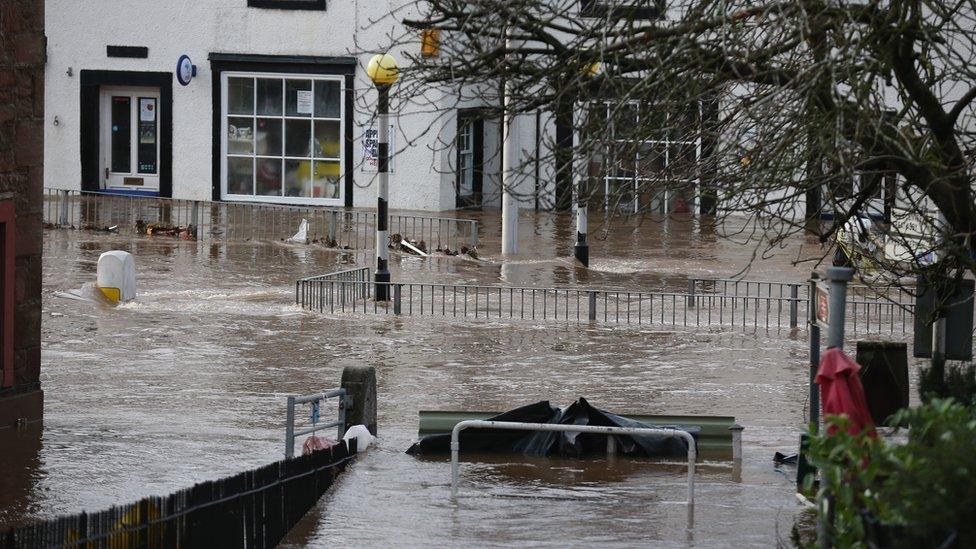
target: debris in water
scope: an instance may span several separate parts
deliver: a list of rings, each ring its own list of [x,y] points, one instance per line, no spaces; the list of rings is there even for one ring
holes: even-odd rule
[[[300,223],[298,230],[294,235],[286,240],[286,242],[290,242],[304,244],[309,244],[308,230],[309,224],[307,219],[303,218]]]
[[[197,232],[197,228],[193,225],[189,225],[185,227],[179,226],[166,225],[161,223],[147,223],[142,220],[136,220],[136,233],[148,236],[167,236],[176,237],[185,240],[196,240]],[[118,225],[107,229],[113,232],[117,232]]]

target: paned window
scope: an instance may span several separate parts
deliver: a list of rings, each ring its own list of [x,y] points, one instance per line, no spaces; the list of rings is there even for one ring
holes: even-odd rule
[[[298,203],[341,204],[342,194],[344,117],[343,79],[337,76],[320,76],[223,73],[223,126],[222,130],[223,170],[222,192],[227,199]]]

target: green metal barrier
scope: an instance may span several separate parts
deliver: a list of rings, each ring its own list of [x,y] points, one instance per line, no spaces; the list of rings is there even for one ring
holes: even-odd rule
[[[728,416],[655,415],[627,415],[622,416],[652,426],[675,426],[681,428],[698,427],[700,430],[696,437],[699,457],[710,459],[741,459],[741,432],[743,428],[736,423],[734,417]],[[499,414],[498,412],[431,411],[423,410],[419,412],[419,423],[418,436],[422,437],[435,434],[450,434],[456,424],[465,420],[484,420]]]

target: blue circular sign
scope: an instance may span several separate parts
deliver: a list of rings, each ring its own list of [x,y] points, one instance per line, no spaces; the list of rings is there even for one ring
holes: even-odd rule
[[[182,55],[177,62],[176,73],[177,78],[180,84],[184,86],[187,86],[196,72],[195,67],[192,63],[188,55]]]

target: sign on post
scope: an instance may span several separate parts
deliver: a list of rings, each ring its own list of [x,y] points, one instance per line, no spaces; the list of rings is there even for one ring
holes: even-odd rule
[[[829,287],[826,283],[819,281],[815,281],[812,286],[814,292],[812,321],[824,329],[828,328],[829,324],[829,314],[830,310],[829,299]]]
[[[379,141],[378,129],[373,125],[365,129],[362,140],[363,152],[363,157],[362,172],[377,172],[379,163],[378,145]],[[389,160],[388,173],[394,173],[394,167],[395,157],[393,153],[395,150],[395,129],[393,124],[389,124]]]

